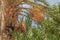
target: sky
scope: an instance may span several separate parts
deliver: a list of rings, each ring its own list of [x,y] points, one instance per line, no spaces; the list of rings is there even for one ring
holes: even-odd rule
[[[45,0],[52,6],[53,5],[57,5],[60,1],[60,0]],[[28,7],[32,8],[31,7],[26,5],[27,4],[22,5],[22,7],[23,7],[27,8],[25,7],[30,8]],[[34,22],[33,20],[32,25],[33,26],[37,26]],[[40,4],[41,4],[41,3],[40,2]]]
[[[55,5],[53,4],[57,5],[60,1],[60,0],[45,0],[51,5]]]
[[[49,6],[56,5],[60,2],[60,0],[45,0],[51,5]],[[36,26],[37,28],[37,26],[33,21],[32,26]]]

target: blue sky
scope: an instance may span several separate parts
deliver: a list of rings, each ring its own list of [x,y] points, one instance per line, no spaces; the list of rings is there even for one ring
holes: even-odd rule
[[[60,0],[45,0],[51,5],[55,5],[53,4],[57,5],[60,1]],[[32,26],[38,26],[33,22],[32,22]],[[28,8],[30,7],[24,4],[23,8],[24,7],[28,7]]]
[[[60,1],[60,0],[46,0],[51,6],[55,4],[56,6]],[[39,1],[36,3],[41,4]],[[34,0],[30,0],[33,2],[34,2]]]
[[[60,0],[45,0],[52,6],[53,5],[57,5],[60,1]],[[34,26],[38,26],[33,22],[32,25]]]
[[[57,5],[60,1],[60,0],[46,0],[50,5],[54,5],[53,4]]]

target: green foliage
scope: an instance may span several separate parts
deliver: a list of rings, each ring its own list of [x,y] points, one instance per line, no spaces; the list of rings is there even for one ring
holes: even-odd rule
[[[54,6],[50,8],[49,6],[47,9],[46,15],[47,17],[46,16],[47,20],[46,18],[42,23],[38,24],[42,26],[40,28],[36,28],[32,26],[31,27],[32,21],[32,19],[30,19],[31,17],[28,13],[28,15],[25,21],[27,29],[27,32],[26,33],[22,33],[14,31],[12,34],[13,39],[16,40],[60,40],[60,3],[58,6],[52,5]]]

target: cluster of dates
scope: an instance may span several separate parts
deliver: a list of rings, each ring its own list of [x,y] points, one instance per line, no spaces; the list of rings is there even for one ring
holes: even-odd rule
[[[38,10],[37,8],[33,9],[32,9],[29,11],[31,16],[32,16],[33,19],[35,23],[42,22],[43,21],[45,17],[44,12],[43,14],[43,9],[41,7],[42,10]],[[36,11],[36,9],[37,9],[37,10]]]

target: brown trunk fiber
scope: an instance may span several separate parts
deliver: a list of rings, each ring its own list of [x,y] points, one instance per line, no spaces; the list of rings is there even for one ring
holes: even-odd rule
[[[10,25],[10,24],[15,25],[16,23],[16,21],[18,17],[18,10],[16,6],[16,1],[14,0],[0,0],[0,40],[10,40],[8,37],[10,36],[5,33],[6,31],[5,32],[6,27]],[[12,27],[11,25],[10,27]]]
[[[0,40],[9,40],[8,36],[4,33],[5,29],[5,18],[6,10],[5,12],[6,1],[4,0],[0,0]]]

